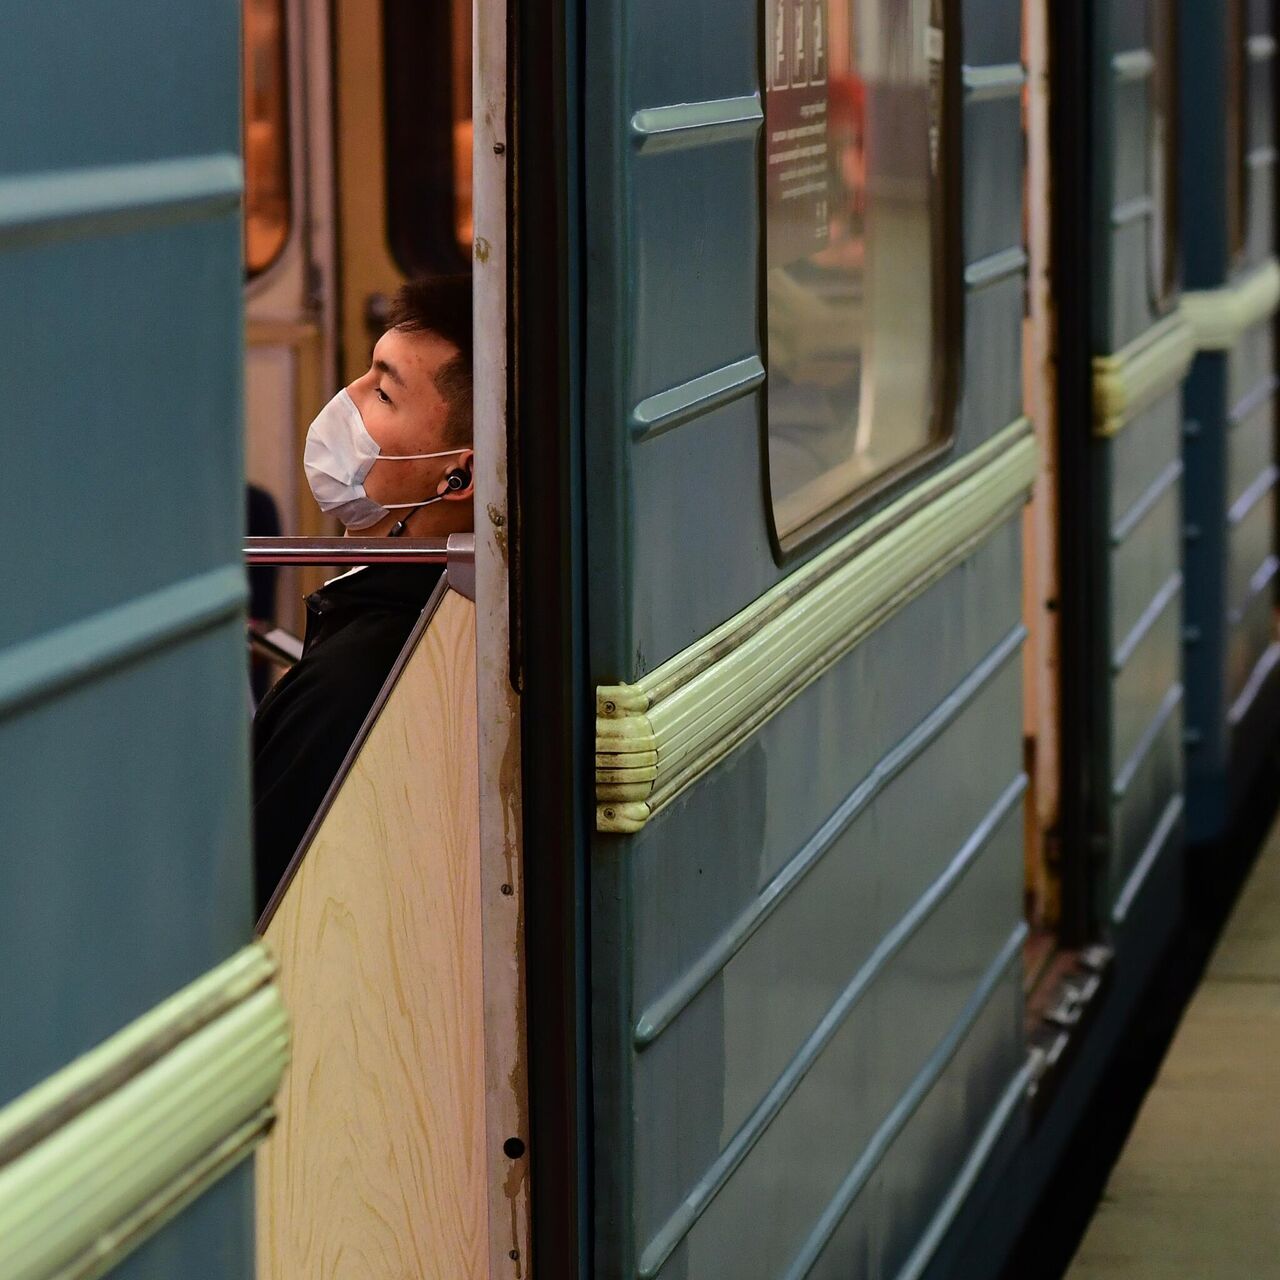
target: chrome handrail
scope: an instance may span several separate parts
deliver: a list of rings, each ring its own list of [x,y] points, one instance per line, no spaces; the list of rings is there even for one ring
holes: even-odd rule
[[[391,563],[448,563],[450,538],[399,539],[377,538],[367,539],[339,536],[304,538],[280,537],[254,537],[245,539],[245,561],[247,565],[306,566],[361,565]]]
[[[254,537],[244,540],[244,558],[247,566],[358,566],[392,564],[434,563],[448,565],[450,584],[470,598],[474,598],[475,539],[473,532],[432,538],[362,538],[349,536],[298,538]]]

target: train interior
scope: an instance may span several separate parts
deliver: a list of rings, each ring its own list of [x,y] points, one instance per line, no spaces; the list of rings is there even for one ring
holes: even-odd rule
[[[308,842],[301,869],[262,927],[281,957],[283,987],[296,1020],[294,1063],[275,1136],[258,1162],[259,1275],[281,1278],[307,1273],[335,1219],[416,1275],[427,1247],[414,1235],[423,1222],[459,1257],[486,1247],[495,1128],[485,1088],[485,1044],[521,1062],[527,1028],[495,1024],[482,967],[478,813],[484,780],[459,764],[476,735],[476,611],[448,592],[430,602]],[[309,423],[334,392],[366,369],[397,286],[410,277],[468,270],[473,251],[472,6],[465,0],[422,6],[406,0],[335,0],[330,11],[302,0],[243,0],[246,462],[250,537],[333,537],[342,527],[318,511],[302,477],[302,449]],[[1023,989],[1036,1078],[1048,1098],[1067,1036],[1088,1026],[1092,997],[1106,986],[1114,942],[1097,929],[1097,853],[1072,818],[1063,755],[1080,749],[1062,679],[1063,664],[1081,660],[1065,630],[1090,602],[1062,559],[1089,540],[1110,496],[1095,489],[1092,510],[1069,500],[1061,469],[1088,426],[1065,416],[1072,405],[1090,418],[1088,368],[1063,360],[1064,324],[1086,324],[1080,305],[1061,293],[1063,234],[1054,217],[1060,182],[1050,93],[1057,74],[1044,5],[1026,2],[1022,20],[1025,294],[1022,351],[1023,406],[1040,449],[1032,497],[1021,516],[1023,626],[1024,906]],[[857,443],[839,467],[819,466],[794,443],[809,407],[794,390],[850,358],[829,336],[871,349],[873,331],[911,364],[928,361],[930,334],[912,318],[929,307],[929,276],[905,270],[935,243],[907,172],[879,182],[881,207],[867,208],[864,99],[853,91],[831,97],[848,215],[807,267],[830,283],[821,294],[804,291],[804,270],[769,270],[766,287],[774,326],[770,384],[773,517],[783,550],[841,495],[930,445],[932,428],[915,380],[880,368],[878,421],[920,425]],[[1138,249],[1160,294],[1177,268],[1172,50],[1157,19],[1150,58],[1128,73],[1154,87],[1143,211],[1151,241]],[[287,566],[252,569],[252,659],[259,698],[297,656],[305,622],[302,598],[338,570]],[[385,1012],[407,974],[424,999],[459,992],[437,1018]],[[369,845],[361,876],[353,877],[335,851]],[[424,1221],[403,1209],[411,1184],[433,1205]],[[364,1081],[367,1109],[347,1115],[353,1077]],[[848,6],[831,5],[833,47],[853,38],[838,25]],[[385,783],[405,774],[431,780],[409,795]],[[440,722],[462,726],[447,744],[419,727]],[[768,251],[793,258],[781,219]],[[867,279],[902,278],[899,290],[863,292]],[[403,1062],[432,1059],[429,1078],[403,1070]],[[1058,383],[1072,376],[1082,383],[1073,400]],[[872,379],[848,395],[872,395]],[[1270,605],[1262,629],[1275,638]]]
[[[293,1083],[280,1098],[280,1123],[257,1163],[258,1275],[280,1277],[317,1273],[337,1241],[353,1239],[378,1255],[388,1274],[433,1274],[447,1255],[453,1274],[479,1274],[488,1261],[487,1119],[484,997],[481,966],[475,607],[451,579],[435,589],[307,832],[258,929],[280,958],[282,986],[294,1012]],[[343,532],[337,517],[320,512],[303,477],[303,447],[310,422],[337,390],[366,372],[397,288],[407,278],[467,271],[472,247],[471,4],[340,1],[330,8],[296,0],[244,0],[243,43],[246,466],[250,538],[326,538]],[[304,597],[347,568],[311,563],[251,567],[250,661],[255,695],[260,701],[303,652]],[[503,1259],[522,1238],[511,1224]],[[505,1213],[520,1197],[505,1194]]]

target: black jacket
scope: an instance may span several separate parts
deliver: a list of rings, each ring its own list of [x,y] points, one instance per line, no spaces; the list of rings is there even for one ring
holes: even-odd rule
[[[307,621],[302,658],[266,695],[254,718],[253,763],[255,866],[259,913],[278,884],[443,571],[439,565],[374,566],[334,581],[307,597]]]

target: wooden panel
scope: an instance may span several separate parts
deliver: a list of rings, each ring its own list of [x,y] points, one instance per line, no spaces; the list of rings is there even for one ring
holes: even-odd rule
[[[487,1276],[484,1047],[480,917],[474,605],[451,591],[445,596],[376,722],[266,933],[281,963],[281,988],[294,1020],[294,1060],[279,1097],[279,1125],[258,1159],[258,1275],[264,1280],[393,1280]]]

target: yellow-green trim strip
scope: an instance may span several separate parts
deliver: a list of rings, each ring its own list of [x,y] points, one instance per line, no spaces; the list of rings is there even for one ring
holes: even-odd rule
[[[1186,376],[1196,351],[1196,331],[1180,311],[1176,311],[1114,354],[1096,357],[1093,362],[1093,386],[1095,434],[1111,437],[1141,413],[1166,395],[1176,390]]]
[[[253,944],[134,1022],[104,1043],[0,1110],[0,1276],[13,1280],[90,1280],[106,1271],[252,1150],[270,1126],[272,1099],[288,1059],[288,1020],[273,982],[274,964],[263,945]]]
[[[597,691],[596,824],[601,831],[632,833],[802,691],[812,681],[891,616],[962,561],[1024,502],[1036,474],[1037,448],[1029,423],[1023,418],[977,449],[927,480],[773,588],[733,618],[632,685],[601,686]]]
[[[1182,298],[1182,310],[1195,331],[1198,350],[1221,351],[1231,349],[1245,332],[1270,318],[1280,304],[1280,265],[1273,257],[1239,283],[1221,288],[1187,293]]]

